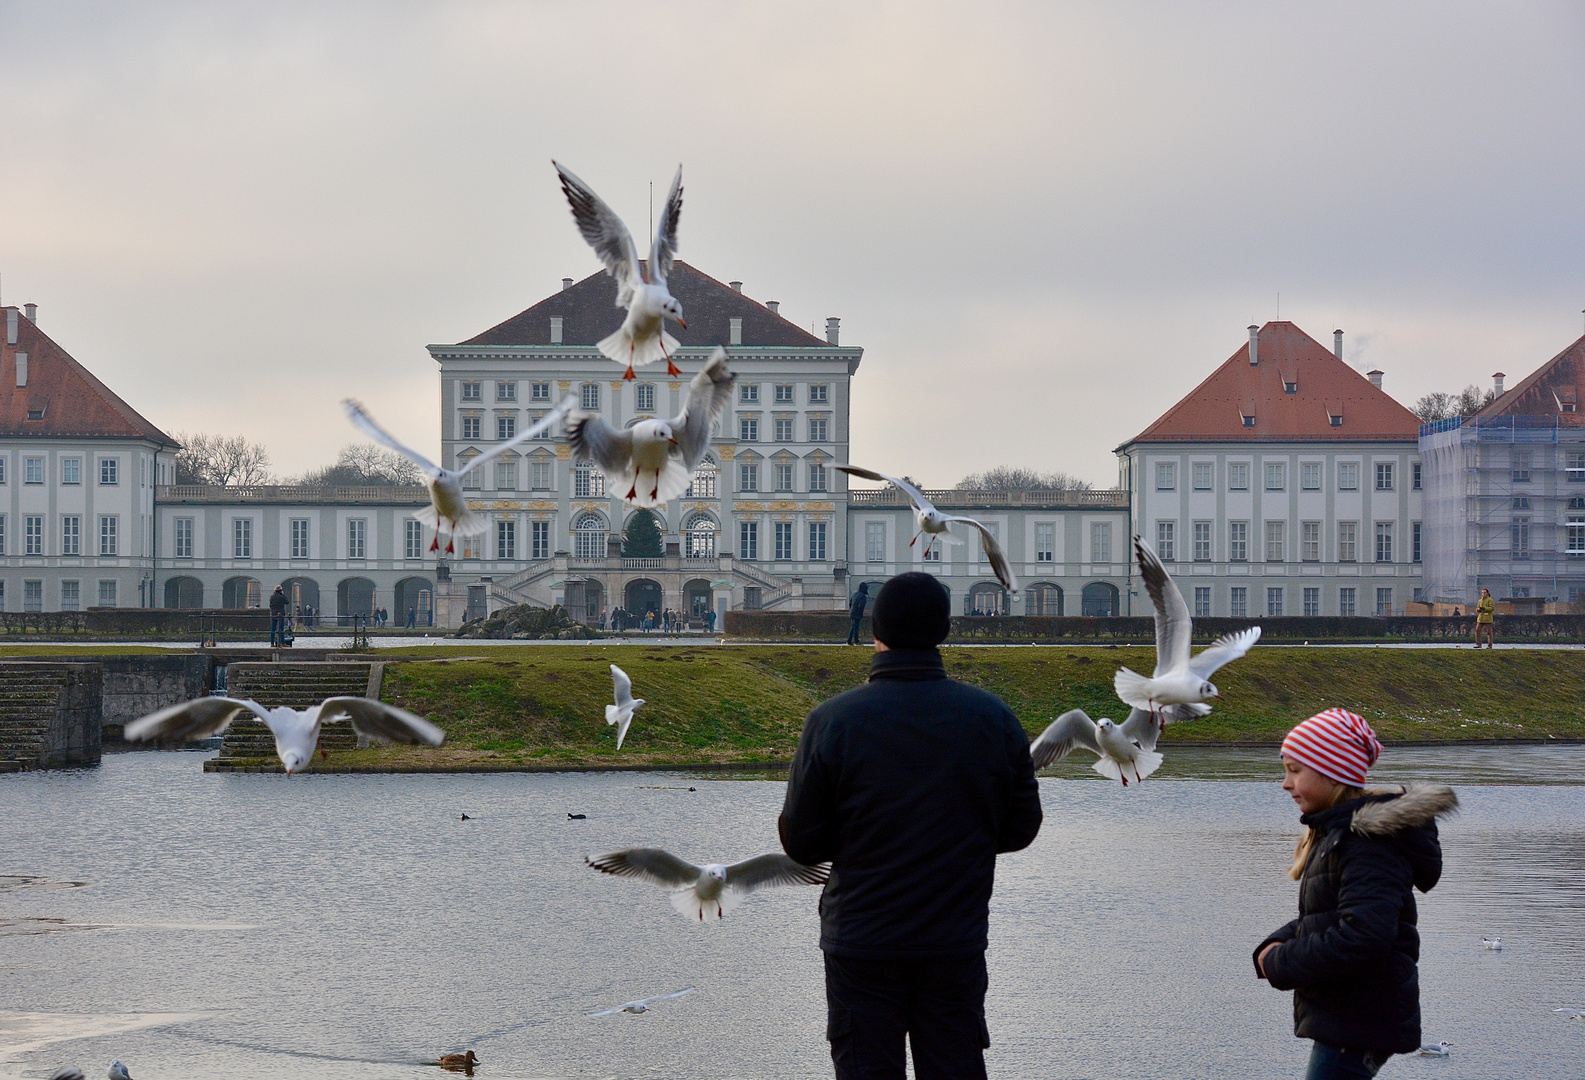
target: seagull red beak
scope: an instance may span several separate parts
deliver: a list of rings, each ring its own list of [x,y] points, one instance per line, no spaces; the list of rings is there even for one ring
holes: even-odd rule
[[[679,317],[675,320],[682,328],[687,329],[687,324],[684,318]]]
[[[668,442],[672,445],[677,445],[677,440],[673,437],[669,437]]]

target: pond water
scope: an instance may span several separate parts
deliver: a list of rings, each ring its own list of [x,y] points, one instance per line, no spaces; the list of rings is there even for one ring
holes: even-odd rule
[[[273,776],[202,774],[198,752],[112,755],[98,768],[0,776],[0,896],[0,1078],[41,1077],[68,1060],[99,1076],[116,1056],[141,1080],[235,1077],[428,1078],[445,1074],[422,1063],[440,1053],[474,1048],[484,1077],[829,1077],[814,888],[756,893],[722,923],[700,926],[676,915],[659,889],[589,871],[584,854],[655,843],[697,860],[731,860],[774,848],[780,779],[672,774]],[[1248,953],[1266,932],[1292,917],[1296,886],[1283,876],[1296,833],[1296,813],[1271,776],[1270,752],[1169,751],[1173,773],[1126,791],[1081,770],[1041,779],[1047,824],[1031,849],[1001,858],[992,913],[989,1069],[996,1078],[1300,1076],[1308,1045],[1292,1038],[1291,998],[1254,979]],[[1585,776],[1585,749],[1546,748],[1393,751],[1382,773],[1454,782],[1465,809],[1444,828],[1444,882],[1421,902],[1425,1038],[1455,1044],[1449,1059],[1394,1058],[1383,1077],[1579,1077],[1585,1070],[1585,1027],[1550,1011],[1585,1003],[1585,787],[1556,781]],[[698,991],[641,1015],[588,1020],[584,1013],[693,985]],[[1502,936],[1503,952],[1483,951],[1481,937]]]

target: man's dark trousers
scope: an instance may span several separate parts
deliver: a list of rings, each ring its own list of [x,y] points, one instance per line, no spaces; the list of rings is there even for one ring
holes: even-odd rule
[[[862,613],[851,617],[850,622],[850,630],[846,644],[851,645],[856,645],[860,644],[860,628],[862,621]]]
[[[270,646],[284,645],[286,624],[286,618],[284,614],[272,613],[270,625]]]
[[[983,1053],[990,1042],[984,1011],[987,976],[984,952],[967,957],[908,960],[851,958],[824,953],[828,1004],[828,1035],[837,1080],[902,1080],[905,1076],[904,1039],[910,1038],[916,1080],[982,1080],[986,1075]]]

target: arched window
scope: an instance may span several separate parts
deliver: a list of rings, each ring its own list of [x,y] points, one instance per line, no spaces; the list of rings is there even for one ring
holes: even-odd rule
[[[971,587],[967,596],[967,615],[1004,615],[1008,613],[1008,596],[1006,591],[1000,584],[981,582]]]
[[[713,461],[706,458],[696,469],[685,493],[685,498],[715,498],[717,494],[717,479],[719,470]]]
[[[582,559],[591,559],[604,558],[606,554],[606,522],[599,514],[587,513],[577,519],[574,525],[574,557]]]
[[[605,478],[603,473],[590,463],[579,463],[573,467],[573,497],[578,498],[600,498],[605,496]]]
[[[1106,582],[1093,582],[1084,586],[1081,596],[1082,612],[1083,616],[1100,617],[1111,617],[1116,616],[1119,592],[1115,586]]]
[[[715,522],[707,515],[698,514],[684,527],[684,534],[686,538],[685,557],[692,559],[715,559],[717,550],[718,529]]]
[[[1026,615],[1059,616],[1063,614],[1063,593],[1059,586],[1049,583],[1038,583],[1031,586],[1026,594]]]

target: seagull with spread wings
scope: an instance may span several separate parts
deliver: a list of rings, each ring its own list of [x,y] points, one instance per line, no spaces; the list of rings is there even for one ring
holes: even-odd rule
[[[608,725],[617,725],[617,749],[620,749],[636,710],[647,702],[643,699],[635,699],[632,695],[632,685],[630,677],[618,665],[610,664],[610,670],[614,687],[614,705],[605,706],[605,717]]]
[[[680,344],[664,330],[668,317],[686,329],[681,306],[666,286],[678,248],[677,231],[682,201],[681,164],[677,171],[658,221],[648,264],[641,264],[635,244],[624,222],[586,183],[553,160],[578,229],[618,285],[616,306],[628,312],[620,329],[596,344],[601,353],[625,367],[624,380],[636,379],[634,368],[665,358],[671,377],[682,373],[671,359]]]
[[[1092,767],[1100,774],[1128,785],[1130,772],[1136,782],[1141,782],[1159,768],[1164,757],[1155,749],[1160,730],[1168,723],[1195,718],[1211,712],[1210,707],[1202,704],[1168,706],[1155,716],[1143,709],[1134,708],[1125,722],[1119,725],[1107,718],[1095,722],[1081,709],[1073,709],[1059,716],[1030,744],[1031,755],[1036,769],[1042,769],[1064,758],[1076,747],[1088,750],[1099,757]]]
[[[426,474],[432,504],[414,512],[413,516],[436,532],[429,551],[438,551],[441,522],[446,521],[450,526],[446,554],[454,553],[454,538],[484,533],[489,527],[488,519],[472,513],[463,491],[462,480],[468,473],[530,441],[538,438],[572,410],[575,400],[569,395],[563,402],[518,435],[471,458],[457,471],[437,466],[421,455],[397,441],[375,422],[357,401],[350,399],[343,400],[344,409],[353,424],[378,443],[408,458]]]
[[[1262,636],[1259,625],[1237,633],[1223,636],[1196,656],[1191,657],[1192,617],[1181,593],[1154,550],[1137,534],[1133,539],[1142,579],[1155,609],[1156,665],[1152,676],[1147,678],[1125,667],[1114,676],[1114,689],[1121,701],[1135,708],[1155,712],[1163,705],[1194,704],[1221,697],[1217,688],[1208,678],[1221,667],[1245,655]]]
[[[618,1007],[593,1013],[585,1014],[590,1018],[601,1018],[625,1012],[635,1014],[641,1014],[647,1012],[650,1006],[659,1001],[682,997],[694,991],[695,987],[687,987],[681,991],[628,1002]]]
[[[718,347],[690,382],[688,397],[681,413],[670,420],[646,419],[619,431],[596,415],[579,413],[568,424],[574,459],[592,461],[605,475],[612,492],[625,492],[623,498],[634,507],[653,508],[683,494],[709,447],[713,425],[720,419],[729,401],[735,376],[728,368],[726,352]]]
[[[278,756],[288,775],[302,770],[310,762],[323,724],[348,720],[361,738],[438,746],[444,741],[445,731],[421,717],[391,705],[363,697],[335,696],[301,710],[285,707],[266,708],[251,700],[210,696],[167,707],[132,722],[125,726],[123,738],[130,742],[154,740],[188,742],[223,733],[237,717],[251,714],[265,723],[274,737]]]
[[[674,908],[686,917],[704,919],[708,912],[721,918],[748,894],[761,888],[784,885],[824,885],[829,878],[830,865],[805,866],[780,853],[769,853],[731,864],[709,864],[698,867],[659,848],[634,848],[586,858],[588,865],[604,873],[637,878],[660,886],[670,892]]]
[[[979,532],[987,559],[997,580],[1015,597],[1019,591],[1019,584],[999,543],[987,526],[975,519],[967,516],[943,514],[913,485],[904,480],[867,469],[849,465],[836,465],[839,471],[873,481],[892,484],[902,491],[912,503],[918,529],[910,543],[912,547],[921,534],[928,535],[926,551],[938,536],[943,542],[958,543],[949,528],[952,523],[962,523],[973,527]]]

